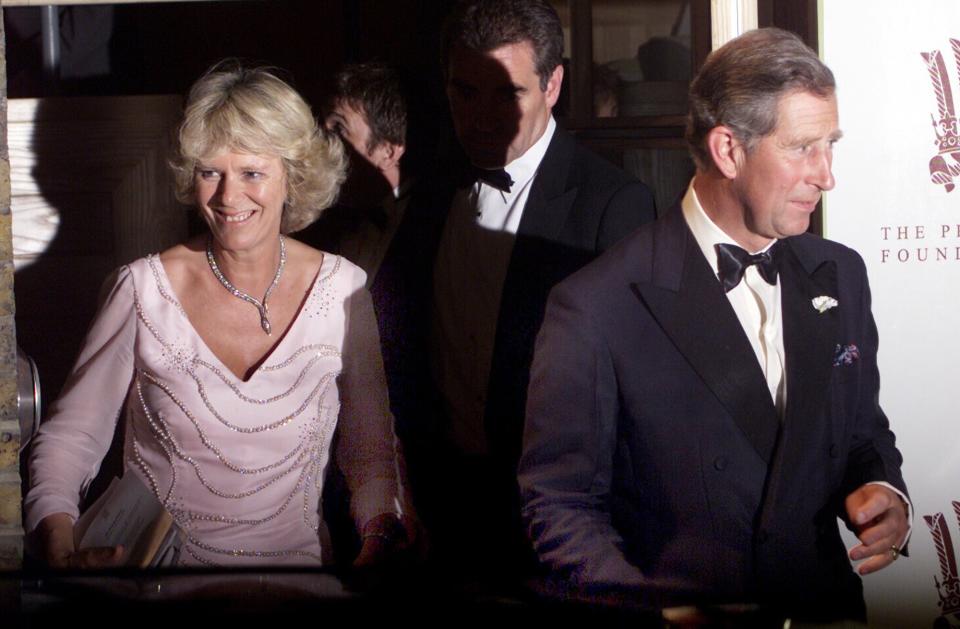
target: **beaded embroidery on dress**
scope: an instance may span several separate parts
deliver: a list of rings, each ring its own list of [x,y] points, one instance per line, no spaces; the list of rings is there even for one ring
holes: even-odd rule
[[[248,381],[240,381],[221,364],[196,333],[173,294],[157,255],[130,265],[135,287],[134,299],[138,322],[134,382],[127,400],[126,466],[139,472],[185,533],[181,563],[215,565],[255,562],[309,564],[324,563],[328,549],[319,501],[340,408],[337,379],[340,375],[347,317],[343,305],[354,289],[341,275],[341,259],[328,255],[303,308],[277,347]]]
[[[320,509],[320,495],[328,467],[335,461],[350,491],[350,512],[358,530],[380,514],[402,515],[410,504],[402,482],[404,465],[393,427],[373,307],[362,270],[346,260],[327,254],[304,306],[263,364],[247,381],[238,380],[208,348],[192,326],[171,288],[158,256],[148,256],[119,269],[112,277],[73,369],[33,443],[30,465],[31,487],[24,500],[25,526],[31,532],[48,515],[60,513],[78,517],[78,497],[86,491],[110,446],[119,417],[124,423],[124,473],[136,473],[173,515],[187,537],[179,562],[193,565],[282,564],[315,565],[327,561],[330,549]]]

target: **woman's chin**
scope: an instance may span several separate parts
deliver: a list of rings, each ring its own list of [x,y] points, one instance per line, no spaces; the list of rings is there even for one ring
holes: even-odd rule
[[[218,220],[208,225],[211,233],[218,247],[226,250],[237,251],[243,251],[255,248],[259,245],[266,242],[274,242],[279,234],[279,223],[275,226],[266,226],[258,221],[259,212],[252,217],[240,222],[227,222]]]

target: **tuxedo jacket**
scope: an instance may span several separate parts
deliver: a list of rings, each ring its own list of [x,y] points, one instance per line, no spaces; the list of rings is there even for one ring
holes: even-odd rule
[[[485,421],[493,473],[507,485],[504,503],[513,503],[519,523],[516,465],[519,457],[527,386],[535,339],[551,287],[639,226],[655,218],[654,198],[648,187],[577,144],[570,135],[558,126],[533,181],[523,213],[505,278],[497,324],[486,408]],[[456,177],[449,173],[417,188],[371,289],[378,317],[392,409],[397,421],[398,432],[406,448],[414,495],[422,513],[443,509],[444,505],[422,503],[443,498],[425,497],[444,470],[436,468],[457,455],[445,451],[443,440],[445,418],[440,411],[430,372],[432,302],[434,263],[443,228],[456,188]],[[494,506],[490,518],[500,520],[504,506]]]
[[[667,583],[685,590],[732,600],[756,600],[794,610],[858,617],[863,615],[862,588],[849,563],[837,526],[845,496],[868,481],[886,481],[906,493],[900,470],[901,458],[878,400],[877,340],[864,264],[853,250],[809,234],[783,239],[780,271],[787,406],[779,418],[757,358],[718,280],[676,206],[662,219],[644,228],[557,287],[551,295],[533,363],[520,480],[526,522],[541,560],[579,585],[642,587]],[[819,313],[811,301],[820,296],[834,297],[839,305]]]

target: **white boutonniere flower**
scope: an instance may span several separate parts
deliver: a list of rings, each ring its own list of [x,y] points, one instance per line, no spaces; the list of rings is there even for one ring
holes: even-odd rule
[[[825,296],[819,296],[812,299],[812,306],[821,314],[830,309],[838,306],[838,301],[832,297],[823,295]]]

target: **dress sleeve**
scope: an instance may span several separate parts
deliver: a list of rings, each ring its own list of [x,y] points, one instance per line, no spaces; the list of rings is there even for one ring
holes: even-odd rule
[[[26,532],[32,532],[43,518],[54,513],[65,513],[76,519],[81,495],[93,480],[108,449],[133,376],[136,327],[135,293],[133,280],[128,267],[122,267],[105,282],[101,306],[87,335],[77,360],[58,398],[52,405],[33,443],[29,463],[29,489],[24,502]]]
[[[351,495],[350,511],[358,532],[362,532],[365,524],[378,515],[390,513],[400,516],[410,511],[403,454],[394,430],[394,421],[390,409],[377,325],[369,291],[364,286],[365,273],[356,268],[359,277],[345,303],[346,323],[342,373],[340,379],[341,407],[335,449],[335,459],[344,476]]]

